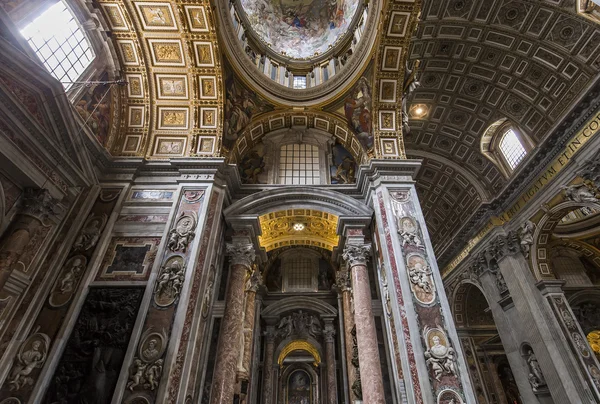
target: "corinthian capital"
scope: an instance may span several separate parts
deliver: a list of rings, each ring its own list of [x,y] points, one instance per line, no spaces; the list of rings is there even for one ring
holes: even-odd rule
[[[233,265],[242,265],[250,268],[255,259],[255,252],[253,244],[240,244],[226,243],[226,255],[230,256],[230,263]]]
[[[342,257],[348,264],[351,267],[358,265],[366,265],[367,261],[369,260],[370,256],[371,244],[357,244],[359,245],[351,244],[347,244],[344,249]]]

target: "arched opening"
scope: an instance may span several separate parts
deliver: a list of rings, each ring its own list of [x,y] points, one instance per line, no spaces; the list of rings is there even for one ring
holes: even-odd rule
[[[479,403],[523,404],[513,372],[508,361],[507,354],[499,335],[497,327],[486,298],[479,287],[471,283],[464,283],[459,285],[455,293],[453,307],[453,313],[461,342],[466,358],[470,377]]]
[[[511,176],[513,171],[517,168],[534,146],[532,140],[521,130],[506,118],[502,118],[489,126],[485,131],[481,139],[480,147],[482,154],[492,161],[507,178]]]

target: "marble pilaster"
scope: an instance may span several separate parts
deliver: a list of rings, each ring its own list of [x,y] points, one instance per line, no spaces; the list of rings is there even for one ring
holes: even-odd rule
[[[357,370],[352,363],[353,354],[352,331],[354,327],[354,316],[351,305],[351,297],[352,291],[350,285],[350,281],[349,274],[346,268],[341,268],[336,275],[336,285],[337,289],[341,295],[342,303],[343,329],[344,333],[345,349],[344,353],[346,360],[349,401],[352,402],[359,399],[353,391],[353,386],[356,380],[356,374]]]
[[[331,321],[326,321],[323,331],[323,334],[325,342],[326,367],[327,397],[327,404],[337,404],[336,370],[335,357],[335,330]]]
[[[226,244],[226,250],[230,258],[230,274],[229,285],[225,298],[225,308],[217,352],[217,360],[213,378],[211,400],[211,404],[232,403],[234,395],[237,365],[240,348],[238,344],[241,339],[242,327],[242,314],[244,310],[244,287],[246,279],[255,258],[255,252],[252,244],[235,244]]]
[[[273,386],[274,374],[273,369],[275,341],[275,327],[271,325],[267,326],[265,331],[266,343],[264,361],[264,367],[263,371],[264,375],[263,388],[263,404],[273,404]]]
[[[367,244],[347,244],[342,255],[350,268],[354,298],[354,314],[356,329],[360,368],[360,374],[362,386],[363,402],[371,404],[384,404],[385,400],[377,341],[376,331],[371,301],[371,294],[369,286],[369,280],[366,263],[369,257],[371,245]]]

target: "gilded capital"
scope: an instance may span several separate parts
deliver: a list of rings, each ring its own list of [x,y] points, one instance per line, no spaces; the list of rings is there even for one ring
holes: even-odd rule
[[[371,244],[359,244],[357,245],[353,244],[349,244],[345,246],[342,257],[348,264],[351,267],[358,265],[366,265],[367,261],[369,260],[370,256]]]
[[[256,256],[253,244],[240,244],[226,243],[226,253],[230,258],[230,263],[233,265],[242,265],[248,268],[252,266]]]

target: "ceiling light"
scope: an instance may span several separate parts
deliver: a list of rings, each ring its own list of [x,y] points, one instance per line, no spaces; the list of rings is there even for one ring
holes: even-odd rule
[[[300,231],[304,230],[305,226],[303,223],[297,223],[293,225],[293,229],[296,231]]]
[[[414,111],[416,115],[420,116],[424,113],[424,109],[421,107],[417,107]]]

